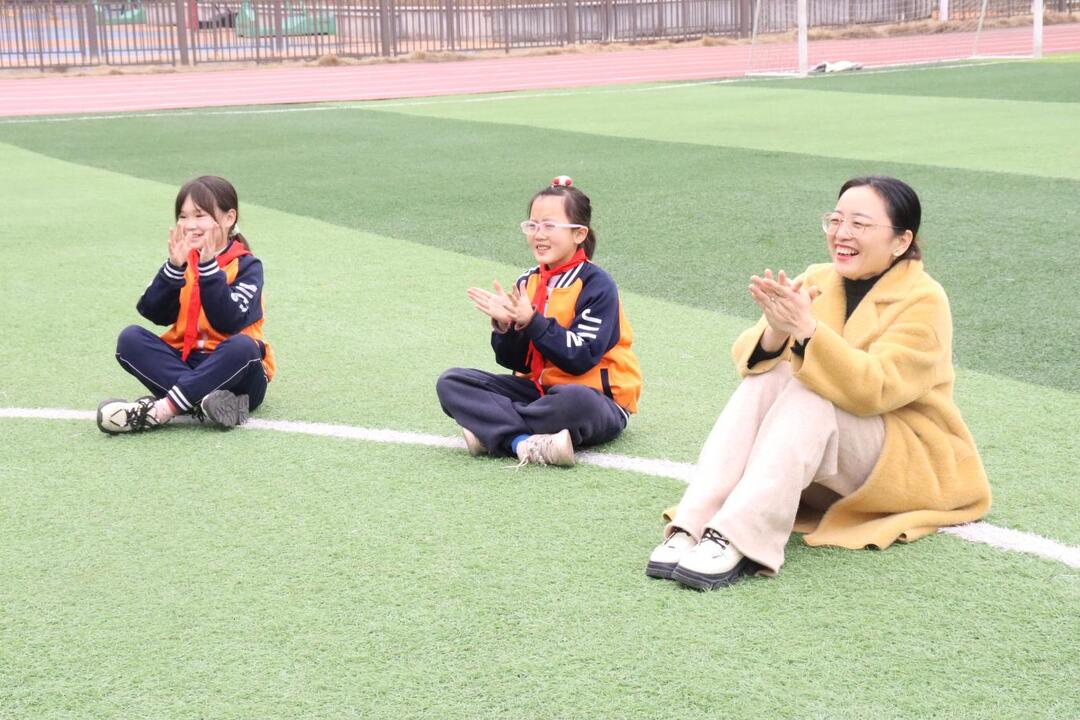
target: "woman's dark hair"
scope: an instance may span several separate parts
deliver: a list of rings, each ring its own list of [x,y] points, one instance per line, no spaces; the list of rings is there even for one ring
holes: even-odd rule
[[[849,179],[841,188],[838,197],[843,195],[851,187],[870,186],[884,201],[890,224],[900,233],[910,229],[913,239],[905,253],[899,257],[897,261],[906,259],[917,260],[921,259],[922,255],[918,242],[918,232],[921,221],[921,203],[914,189],[901,180],[887,176],[866,176]]]
[[[581,245],[585,252],[587,258],[592,259],[596,247],[597,237],[591,226],[591,202],[588,196],[574,186],[552,185],[541,190],[534,195],[529,202],[527,209],[527,213],[531,214],[533,204],[539,198],[545,196],[554,196],[563,198],[565,212],[571,223],[582,225],[588,228],[588,233]]]
[[[236,221],[230,233],[230,237],[243,244],[250,252],[250,246],[246,239],[239,233],[234,230],[239,222],[238,197],[234,186],[224,178],[217,176],[201,176],[188,181],[181,188],[176,198],[175,205],[175,219],[179,218],[185,200],[190,197],[195,205],[205,211],[212,214],[215,209],[225,214],[230,210],[236,210]]]

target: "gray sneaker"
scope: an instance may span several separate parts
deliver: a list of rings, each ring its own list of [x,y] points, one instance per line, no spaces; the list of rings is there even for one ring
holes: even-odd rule
[[[205,396],[200,404],[203,415],[212,423],[224,428],[230,428],[244,424],[249,418],[249,399],[247,395],[237,395],[225,390],[216,390]]]

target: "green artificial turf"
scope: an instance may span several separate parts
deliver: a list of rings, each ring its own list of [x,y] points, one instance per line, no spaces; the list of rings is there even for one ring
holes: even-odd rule
[[[494,369],[485,318],[472,308],[463,291],[470,285],[488,286],[493,278],[508,284],[524,264],[501,264],[402,240],[373,235],[245,203],[241,208],[243,228],[266,267],[267,336],[279,357],[279,376],[272,384],[260,416],[452,434],[457,428],[439,409],[433,386],[440,372],[451,365]],[[1,287],[7,311],[0,322],[1,335],[19,340],[0,345],[0,365],[8,369],[3,383],[3,405],[93,409],[103,397],[141,395],[143,388],[114,362],[115,338],[123,326],[140,320],[133,305],[163,260],[167,225],[146,209],[171,203],[173,187],[1,148],[5,167],[27,168],[20,190],[27,204],[47,193],[53,197],[51,213],[20,212],[9,255],[20,271],[5,276]],[[981,448],[997,497],[991,521],[1070,542],[1080,542],[1080,523],[1071,509],[1072,491],[1080,477],[1075,461],[1080,433],[1080,404],[1075,393],[961,368],[956,394]],[[646,379],[641,406],[628,431],[605,451],[691,462],[737,380],[728,355],[731,342],[750,321],[626,290],[622,296]],[[62,372],[41,357],[77,357],[79,372]],[[32,238],[50,238],[46,263]],[[100,197],[125,199],[103,211]]]
[[[838,93],[816,90],[811,83],[779,89],[746,84],[673,86],[648,92],[576,93],[556,103],[542,96],[526,94],[494,103],[469,102],[468,98],[437,103],[393,104],[393,111],[429,117],[500,123],[617,137],[800,154],[875,163],[910,163],[967,170],[1001,172],[1076,180],[1080,178],[1074,130],[1080,123],[1080,105],[1070,103],[900,95],[884,93]]]
[[[515,228],[529,195],[550,176],[567,171],[594,197],[600,264],[616,275],[646,378],[640,414],[606,452],[691,462],[736,380],[727,347],[754,315],[744,281],[764,263],[797,269],[824,256],[815,220],[845,176],[892,171],[921,190],[928,265],[949,291],[956,323],[957,399],[980,448],[996,497],[988,522],[1080,545],[1075,503],[1080,438],[1079,308],[1067,276],[1080,217],[1075,171],[1055,178],[1077,155],[1056,126],[1075,109],[1042,98],[1069,76],[998,67],[860,77],[855,86],[712,86],[475,102],[440,99],[415,106],[238,115],[200,113],[73,123],[0,124],[0,183],[4,188],[6,271],[0,273],[0,407],[92,408],[105,397],[143,392],[111,357],[117,333],[138,318],[133,304],[164,259],[174,193],[184,178],[213,171],[234,179],[241,193],[241,227],[266,265],[267,334],[281,365],[258,416],[456,435],[457,427],[437,407],[434,378],[452,364],[494,369],[484,320],[465,299],[465,287],[509,280],[533,262]],[[807,548],[795,537],[781,575],[705,595],[643,577],[643,565],[660,532],[659,511],[683,492],[679,481],[593,467],[509,469],[507,460],[471,459],[463,451],[180,425],[139,437],[106,438],[89,422],[0,419],[0,718],[401,717],[1063,718],[1080,716],[1075,639],[1080,629],[1080,573],[1066,565],[938,535],[881,552]],[[778,115],[806,113],[831,98],[885,112],[926,82],[926,96],[990,88],[1010,102],[914,97],[951,122],[966,122],[971,138],[926,129],[921,146],[903,146],[912,133],[898,118],[863,129],[846,117],[856,160],[820,152],[843,139],[819,123],[809,147],[779,150],[716,144],[719,133],[746,144],[773,122],[776,144],[799,145]],[[1049,107],[1046,131],[1019,139]],[[688,137],[676,137],[687,113],[701,114]],[[941,167],[940,144],[954,143],[955,164]],[[1056,151],[1041,175],[1024,170]],[[643,137],[615,137],[634,125]]]
[[[1080,713],[1080,697],[1074,687],[1077,573],[1061,566],[941,536],[879,552],[847,552],[788,544],[788,564],[779,580],[749,579],[723,592],[702,594],[645,578],[641,568],[660,531],[651,508],[678,485],[596,468],[507,470],[501,462],[470,459],[464,452],[390,446],[254,432],[172,428],[142,437],[106,438],[84,422],[4,421],[5,436],[34,458],[32,463],[4,459],[0,501],[0,707],[6,717],[63,718],[338,717],[543,718],[717,716],[736,718],[1061,718]]]
[[[814,76],[807,81],[800,79],[755,81],[753,85],[786,89],[804,89],[930,97],[975,98],[1053,103],[1080,103],[1080,63],[1064,60],[1061,56],[1053,55],[1040,62],[1025,61],[993,62],[986,64],[968,64],[964,67],[936,66],[906,70],[875,70]]]
[[[755,309],[744,292],[748,276],[768,266],[799,270],[826,256],[817,220],[846,178],[861,173],[891,173],[907,180],[922,193],[925,209],[922,231],[928,266],[950,293],[955,317],[957,363],[963,367],[1076,391],[1080,381],[1072,355],[1080,340],[1080,302],[1067,283],[1035,281],[1047,272],[1047,258],[1070,258],[1080,223],[1080,183],[1072,180],[884,162],[868,157],[857,161],[795,153],[697,145],[685,136],[678,142],[618,138],[505,124],[457,121],[375,112],[331,110],[282,114],[173,116],[76,123],[0,126],[0,139],[46,154],[177,186],[195,174],[218,171],[238,185],[243,203],[255,203],[394,238],[412,240],[521,267],[530,261],[515,226],[531,193],[555,174],[570,173],[593,198],[600,243],[597,258],[625,289],[750,319]],[[878,96],[802,91],[698,86],[678,90],[478,103],[444,101],[416,106],[415,112],[456,112],[484,120],[501,113],[531,123],[539,112],[561,117],[575,127],[591,122],[590,108],[610,119],[616,103],[640,104],[640,110],[682,96],[680,111],[703,127],[735,126],[731,141],[782,114],[738,99],[752,92],[798,107],[807,92],[820,99],[851,97],[873,108]],[[1063,144],[1042,129],[1032,137],[1011,134],[1009,142],[981,146],[985,165],[1004,168],[1042,153],[1080,168],[1073,135]],[[865,132],[882,148],[902,148],[906,154],[933,153],[948,143],[930,128],[913,146],[877,122]],[[244,138],[236,146],[191,145],[189,136]],[[1019,111],[1006,126],[1040,115],[1042,105],[1014,102]],[[10,178],[22,183],[34,159],[9,164]],[[652,135],[677,136],[669,127],[683,121],[674,117],[657,123]],[[146,212],[169,224],[169,203],[156,202]],[[302,232],[294,241],[315,249],[320,238]],[[115,212],[123,197],[103,199],[102,211]],[[28,196],[26,213],[40,212],[35,196]],[[817,123],[799,132],[830,134]]]
[[[1080,53],[1057,53],[1059,54],[1050,55],[1044,58],[1041,62],[1048,63],[1080,63]]]

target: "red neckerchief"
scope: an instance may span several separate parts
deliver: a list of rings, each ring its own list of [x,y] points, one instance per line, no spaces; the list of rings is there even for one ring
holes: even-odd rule
[[[182,353],[182,361],[187,360],[194,345],[198,334],[198,322],[201,311],[201,305],[198,267],[200,259],[199,251],[194,249],[189,252],[188,259],[188,266],[194,269],[194,277],[191,289],[187,311],[187,321],[185,326]],[[219,267],[223,269],[234,260],[245,255],[252,254],[241,242],[232,241],[227,251],[218,255],[216,259]]]
[[[550,268],[542,264],[539,267],[539,278],[536,290],[532,300],[532,304],[536,312],[542,315],[547,302],[549,281],[552,277],[569,271],[588,260],[584,249],[579,247],[577,251],[567,263],[554,268]],[[544,367],[544,359],[532,342],[530,340],[527,360],[533,380],[541,396],[545,395],[540,380],[540,376]]]

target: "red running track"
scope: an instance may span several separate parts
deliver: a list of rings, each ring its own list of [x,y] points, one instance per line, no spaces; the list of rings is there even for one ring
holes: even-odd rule
[[[615,84],[704,80],[742,76],[749,69],[750,47],[745,45],[498,58],[444,63],[420,63],[300,68],[263,68],[200,73],[31,78],[0,78],[0,116],[76,114],[230,106],[368,100],[576,87]],[[810,62],[850,60],[873,66],[969,58],[973,50],[973,33],[952,33],[870,39],[814,41],[810,45]],[[978,50],[981,55],[1030,53],[1031,28],[985,31]],[[1080,24],[1046,26],[1044,37],[1044,53],[1080,52]],[[790,44],[756,46],[754,70],[794,69],[794,47]]]

